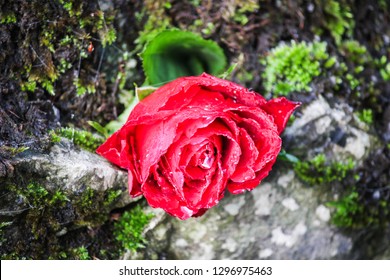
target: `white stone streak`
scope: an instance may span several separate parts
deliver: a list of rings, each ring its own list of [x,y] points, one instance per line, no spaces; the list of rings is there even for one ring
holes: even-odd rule
[[[316,214],[319,219],[324,222],[328,222],[330,219],[330,210],[326,207],[323,205],[319,205],[316,209]]]
[[[302,236],[306,233],[307,229],[307,228],[303,222],[301,222],[296,225],[291,234],[286,234],[283,232],[281,227],[277,227],[272,231],[272,235],[271,242],[277,244],[275,245],[285,246],[289,248],[291,248],[299,239]]]
[[[287,198],[283,199],[282,204],[285,207],[291,211],[295,211],[299,209],[299,205],[297,203],[294,198],[288,197],[290,198]]]

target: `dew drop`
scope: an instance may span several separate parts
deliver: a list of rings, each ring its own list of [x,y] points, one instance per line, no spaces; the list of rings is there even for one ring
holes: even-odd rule
[[[211,167],[212,161],[212,157],[210,157],[210,156],[206,154],[203,160],[200,164],[201,167],[205,169],[210,169]]]

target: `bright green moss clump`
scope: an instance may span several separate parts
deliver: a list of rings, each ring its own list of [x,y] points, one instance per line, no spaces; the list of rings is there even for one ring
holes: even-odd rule
[[[337,162],[333,162],[329,163],[326,158],[324,154],[320,154],[308,161],[300,161],[295,164],[294,169],[299,178],[304,181],[312,185],[328,183],[335,181],[340,181],[344,179],[349,171],[353,169],[355,165],[353,161],[349,160],[345,163]]]
[[[345,227],[349,228],[351,227],[355,227],[357,222],[355,216],[361,216],[364,212],[364,208],[362,204],[359,200],[359,195],[356,191],[352,191],[337,201],[327,203],[328,205],[336,209],[332,216],[332,223],[339,227]]]
[[[7,14],[0,14],[0,24],[12,24],[17,22],[17,18],[16,18],[15,14],[11,13]]]
[[[14,186],[10,186],[8,190],[13,191],[22,198],[25,203],[30,206],[30,208],[39,210],[47,206],[51,207],[64,205],[69,200],[64,192],[60,190],[54,192],[50,192],[43,186],[35,182],[31,182],[24,188]]]
[[[122,248],[135,252],[138,248],[143,248],[146,241],[142,234],[145,227],[149,222],[153,216],[153,214],[145,214],[142,209],[138,204],[134,209],[123,213],[122,217],[120,219],[115,225],[114,234],[116,240],[120,243]]]
[[[373,113],[371,109],[363,109],[362,111],[358,112],[357,113],[358,118],[363,122],[369,125],[371,125],[373,122]]]
[[[98,137],[87,131],[79,130],[77,130],[73,128],[62,128],[55,131],[56,132],[51,132],[51,138],[54,142],[58,142],[59,137],[63,137],[71,140],[77,145],[89,151],[94,152],[104,141],[103,137]]]
[[[323,61],[327,60],[329,56],[326,50],[326,43],[322,42],[307,43],[305,42],[297,43],[293,41],[290,45],[282,44],[271,50],[270,54],[260,62],[265,65],[265,70],[263,76],[264,82],[264,86],[267,91],[272,92],[277,95],[286,95],[293,91],[310,91],[310,83],[313,79],[315,77],[319,76],[321,72],[320,66]]]
[[[351,10],[351,8],[346,4],[339,1],[331,0],[327,0],[324,4],[324,10],[326,18],[325,27],[330,33],[334,39],[337,44],[341,42],[343,36],[346,35],[351,36],[355,24]]]

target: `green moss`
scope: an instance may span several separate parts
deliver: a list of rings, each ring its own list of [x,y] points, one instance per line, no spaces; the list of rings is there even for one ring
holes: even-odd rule
[[[165,13],[165,9],[166,11],[165,5],[166,1],[158,0],[157,1],[153,0],[144,0],[144,7],[141,14],[138,15],[138,20],[141,21],[147,15],[147,20],[142,31],[140,32],[138,37],[135,42],[136,43],[136,47],[134,51],[136,53],[138,53],[144,48],[145,44],[155,37],[158,34],[162,31],[168,29],[171,25],[171,21],[169,17]]]
[[[57,68],[59,72],[59,73],[63,74],[64,73],[68,70],[72,68],[72,64],[69,62],[64,58],[62,58],[59,63],[59,66]]]
[[[390,81],[390,62],[386,64],[380,69],[380,74],[383,80],[386,81]]]
[[[294,165],[294,169],[299,178],[304,181],[311,185],[321,184],[326,183],[330,183],[336,181],[341,181],[347,176],[348,172],[354,169],[355,165],[353,161],[349,159],[346,163],[336,162],[328,162],[324,154],[320,154],[310,160],[306,161],[299,161]]]
[[[264,86],[267,91],[272,92],[276,95],[286,95],[293,91],[311,91],[310,84],[314,77],[319,76],[321,72],[320,65],[330,57],[326,51],[326,43],[322,43],[318,42],[310,43],[303,42],[299,43],[292,41],[290,45],[282,44],[271,50],[270,54],[261,60],[261,63],[265,65],[265,68],[263,76],[264,80]]]
[[[77,79],[74,79],[74,84],[76,88],[77,95],[81,96],[87,93],[90,94],[92,94],[96,92],[96,88],[94,83],[83,81],[83,80],[79,78],[75,78]]]
[[[369,125],[371,125],[373,122],[373,114],[372,109],[363,109],[363,110],[357,113],[358,118],[363,122]]]
[[[67,201],[69,201],[68,197],[64,192],[60,190],[56,190],[55,192],[49,192],[45,187],[40,184],[36,182],[31,182],[25,187],[17,187],[12,185],[8,188],[14,192],[22,198],[28,206],[29,205],[32,209],[41,209],[46,207],[61,206]]]
[[[105,197],[104,202],[103,204],[107,207],[110,206],[116,202],[119,198],[122,193],[122,191],[120,190],[114,190],[110,189],[105,193]]]
[[[201,4],[202,0],[187,0],[195,7],[199,7]]]
[[[54,34],[54,30],[52,29],[46,29],[41,33],[40,44],[42,46],[46,46],[53,54],[55,51],[55,49],[53,44]]]
[[[73,199],[74,208],[77,216],[77,221],[74,222],[79,226],[97,226],[102,224],[108,219],[108,215],[110,210],[113,205],[119,198],[123,191],[119,189],[109,189],[104,192],[99,192],[87,186],[78,196]]]
[[[210,22],[209,22],[201,29],[201,33],[207,36],[211,35],[215,30],[215,26],[214,23]]]
[[[3,243],[7,241],[7,238],[3,231],[4,229],[12,224],[12,222],[1,222],[0,225],[0,245],[1,247]]]
[[[98,81],[100,68],[92,65],[94,59],[89,59],[93,54],[88,51],[88,46],[93,41],[96,49],[100,46],[104,48],[116,41],[116,32],[113,26],[114,17],[111,11],[104,12],[96,8],[96,5],[88,5],[82,1],[68,0],[59,0],[59,5],[52,5],[46,4],[38,8],[39,12],[29,16],[35,22],[39,22],[39,28],[31,28],[24,41],[17,44],[23,50],[19,52],[25,54],[32,53],[19,58],[22,62],[9,71],[11,78],[17,80],[22,90],[35,93],[37,89],[43,89],[50,95],[58,95],[65,91],[69,93],[72,84],[76,85],[75,90],[79,95],[96,92],[96,85]],[[27,1],[22,9],[34,11],[37,9],[37,1]],[[77,75],[63,75],[71,70]],[[39,47],[37,48],[33,40],[38,40]],[[20,69],[22,64],[24,69]]]
[[[117,35],[116,37],[116,32],[114,28],[110,28],[106,30],[105,31],[100,33],[101,40],[103,48],[104,47],[105,47],[112,44],[116,41]]]
[[[17,252],[12,252],[8,254],[5,254],[1,255],[1,260],[24,260],[28,259],[24,257],[19,255]]]
[[[51,130],[49,132],[49,136],[51,141],[54,145],[54,143],[59,143],[61,141],[61,137],[53,130]]]
[[[388,7],[388,4],[386,0],[379,0],[378,2],[379,6],[383,11],[387,11]]]
[[[340,55],[337,65],[333,69],[333,76],[335,80],[334,87],[335,90],[340,90],[340,93],[345,94],[345,90],[354,94],[352,96],[355,101],[360,99],[364,95],[371,94],[373,83],[367,79],[367,75],[365,75],[365,69],[369,69],[373,67],[375,63],[367,49],[367,48],[355,40],[345,40],[340,43],[338,48]]]
[[[326,3],[322,3],[321,7],[324,7],[325,17],[325,27],[330,33],[334,39],[337,44],[341,42],[343,36],[348,35],[346,36],[351,36],[354,28],[355,24],[351,10],[351,9],[347,4],[342,1],[330,0],[326,0]]]
[[[360,44],[358,41],[354,40],[347,40],[345,41],[344,41],[340,44],[339,49],[342,55],[348,59],[348,61],[353,63],[357,65],[361,65],[371,60],[366,47]]]
[[[22,91],[35,92],[35,91],[37,85],[36,81],[31,81],[29,80],[21,84],[21,87]]]
[[[92,207],[95,202],[94,199],[95,195],[95,191],[93,189],[89,188],[85,189],[87,190],[84,190],[78,202],[79,206],[83,209],[88,209]]]
[[[232,16],[232,19],[236,22],[242,25],[246,25],[249,21],[247,14],[249,13],[253,13],[254,12],[260,8],[260,6],[256,0],[252,0],[246,1],[240,0],[234,2],[234,12]]]
[[[21,211],[17,218],[17,230],[21,231],[19,235],[13,234],[13,219],[9,222],[3,220],[0,226],[0,245],[0,256],[4,259],[38,259],[42,258],[57,259],[89,259],[97,254],[95,246],[99,248],[110,248],[111,253],[107,253],[108,257],[113,258],[117,256],[118,246],[112,237],[113,221],[109,221],[109,212],[122,193],[117,187],[104,191],[96,191],[91,188],[87,187],[79,193],[66,194],[63,190],[52,190],[37,182],[33,181],[24,186],[19,186],[7,184],[1,190],[2,202],[9,205],[3,205],[7,209],[14,209],[12,205],[17,204],[16,211]],[[91,229],[97,228],[105,230],[104,239],[109,235],[110,241],[97,245],[93,242],[101,242],[99,238],[89,234]],[[73,229],[67,233],[65,229]],[[78,235],[82,233],[82,238]]]
[[[7,146],[5,145],[0,147],[0,153],[12,155],[10,156],[16,156],[16,155],[25,151],[29,149],[29,147],[21,146],[22,147],[17,147]]]
[[[332,215],[331,219],[332,223],[339,227],[348,227],[346,228],[357,227],[356,222],[354,219],[355,216],[361,216],[364,212],[364,208],[362,204],[359,200],[359,194],[355,191],[353,191],[348,194],[344,196],[340,199],[338,201],[330,202],[327,205],[335,208],[335,212]]]
[[[42,79],[41,82],[42,87],[46,90],[49,94],[54,96],[55,95],[54,84],[53,86],[53,81],[52,81],[48,79]]]
[[[62,190],[51,191],[45,188],[44,186],[37,182],[31,182],[24,186],[20,186],[10,185],[6,187],[15,197],[15,201],[18,201],[18,204],[23,203],[25,211],[26,209],[26,225],[33,235],[36,240],[43,235],[47,234],[47,231],[55,231],[60,228],[60,224],[52,214],[57,209],[65,206],[66,202],[69,201],[67,196]]]
[[[82,7],[83,3],[78,1],[68,0],[59,0],[59,3],[62,4],[63,8],[68,12],[70,17],[80,17],[83,11],[83,9]]]
[[[365,203],[365,199],[363,195],[358,192],[355,188],[350,188],[340,199],[328,203],[328,206],[333,207],[335,210],[331,218],[332,223],[339,227],[346,228],[366,228],[370,226],[385,226],[389,224],[386,220],[389,214],[388,200],[384,197],[380,198],[376,203],[370,204]]]
[[[61,128],[52,133],[52,139],[57,140],[59,136],[60,137],[63,137],[72,140],[74,144],[75,144],[89,151],[93,152],[103,143],[104,139],[104,138],[96,136],[91,133],[87,131],[79,130],[77,130],[73,128]]]
[[[71,258],[77,260],[90,260],[91,258],[87,249],[83,246],[79,247],[78,247],[71,250],[70,255]]]
[[[134,209],[123,213],[122,217],[119,220],[114,226],[114,234],[115,238],[120,244],[123,249],[126,249],[134,252],[139,249],[144,247],[144,244],[147,242],[143,236],[143,231],[145,227],[149,222],[153,216],[152,214],[145,214],[142,209],[138,204]]]
[[[1,14],[0,19],[0,24],[12,24],[17,22],[17,19],[14,13],[10,13],[6,14]]]

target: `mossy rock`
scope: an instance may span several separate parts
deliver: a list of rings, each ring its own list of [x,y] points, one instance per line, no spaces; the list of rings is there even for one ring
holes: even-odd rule
[[[1,180],[0,198],[3,210],[0,214],[2,247],[0,253],[5,258],[56,258],[79,258],[67,249],[73,248],[75,252],[79,252],[78,248],[85,245],[82,240],[71,240],[75,232],[81,232],[87,236],[88,228],[99,232],[101,227],[110,220],[110,212],[114,209],[120,209],[136,201],[129,197],[127,187],[127,174],[97,155],[79,148],[66,139],[63,139],[52,147],[50,151],[46,153],[27,151],[20,153],[12,159],[13,173]],[[64,246],[64,242],[71,242],[72,246]]]

